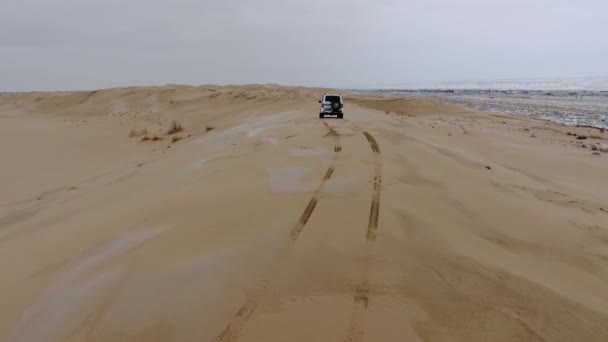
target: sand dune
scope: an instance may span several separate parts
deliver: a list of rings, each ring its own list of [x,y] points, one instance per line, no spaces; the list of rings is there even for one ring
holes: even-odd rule
[[[193,87],[175,85],[163,87],[107,89],[89,92],[19,94],[0,97],[0,277],[0,341],[603,341],[608,337],[608,155],[592,145],[608,147],[606,135],[584,128],[570,128],[536,120],[473,111],[423,99],[394,99],[348,94],[345,120],[318,120],[317,100],[325,89],[255,85]],[[167,134],[175,120],[184,130]]]

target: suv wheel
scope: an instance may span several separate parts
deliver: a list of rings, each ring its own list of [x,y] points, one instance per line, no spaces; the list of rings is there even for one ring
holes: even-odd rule
[[[324,118],[324,114],[322,113],[320,113],[319,116],[319,118],[323,119]]]
[[[343,113],[339,113],[338,116],[339,119],[343,119]]]

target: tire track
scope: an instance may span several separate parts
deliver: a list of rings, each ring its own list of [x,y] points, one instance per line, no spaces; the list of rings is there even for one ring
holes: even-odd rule
[[[363,133],[369,142],[373,152],[380,154],[380,149],[378,144],[374,137],[369,133],[365,131]]]
[[[372,197],[372,201],[370,211],[368,226],[367,235],[367,242],[374,242],[376,239],[378,227],[380,205],[381,189],[382,178],[381,175],[381,171],[379,167],[376,167]]]
[[[323,123],[324,125],[329,131],[326,136],[332,136],[334,139],[335,146],[334,147],[334,152],[338,153],[342,151],[342,148],[340,140],[340,136],[338,132],[332,127],[324,121]]]
[[[365,334],[365,321],[366,311],[369,305],[370,299],[370,286],[369,281],[371,266],[371,258],[374,248],[377,235],[378,226],[380,211],[380,203],[382,184],[382,162],[380,150],[378,143],[372,135],[366,131],[362,131],[363,135],[366,137],[375,156],[375,163],[376,163],[373,180],[373,187],[371,204],[366,237],[367,247],[362,278],[361,282],[357,287],[353,296],[353,308],[347,335],[345,341],[350,342],[362,342]]]
[[[369,304],[369,288],[368,284],[363,284],[357,288],[354,296],[353,309],[351,316],[349,328],[347,338],[346,336],[346,341],[351,342],[355,342],[362,341],[364,336],[365,328],[365,316],[367,308]]]
[[[337,158],[337,153],[342,151],[340,136],[335,129],[331,127],[325,122],[322,122],[329,131],[327,135],[334,137],[335,142],[333,158],[318,187],[300,217],[298,221],[291,230],[288,245],[279,254],[276,260],[279,260],[269,272],[269,276],[265,279],[271,279],[272,275],[280,271],[290,249],[294,246],[312,215],[319,201],[319,197],[323,190],[326,184],[331,178],[335,170],[335,162]],[[269,280],[265,280],[262,286],[255,290],[253,295],[247,299],[227,325],[220,335],[214,340],[218,342],[234,342],[238,340],[246,324],[255,313],[258,306],[259,299],[264,295],[271,283]]]
[[[257,298],[255,299],[248,299],[246,302],[239,310],[231,321],[221,334],[217,337],[216,341],[237,341],[245,325],[254,312],[257,307]],[[265,290],[267,286],[265,284],[263,290]]]
[[[335,168],[332,160],[332,165],[328,168],[325,174],[319,187],[313,196],[310,200],[307,206],[301,216],[297,224],[293,228],[290,234],[291,243],[295,243],[299,237],[317,205],[319,198],[318,198],[326,182],[330,180],[334,172]]]

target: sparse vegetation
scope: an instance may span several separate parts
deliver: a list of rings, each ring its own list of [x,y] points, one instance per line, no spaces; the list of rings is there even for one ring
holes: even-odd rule
[[[587,138],[587,136],[581,135],[576,137],[578,138],[576,139],[581,140],[586,140]]]
[[[151,137],[147,135],[141,139],[142,143],[144,141],[160,141],[163,139],[160,137],[155,135]]]
[[[209,132],[215,129],[214,127],[210,126],[206,126],[205,131],[205,132]]]
[[[171,135],[179,132],[183,130],[183,128],[179,122],[175,121],[173,121],[168,131],[167,130],[167,135]]]
[[[172,139],[171,143],[175,143],[178,142],[178,141],[183,139],[182,137],[178,136],[174,136]]]
[[[593,151],[597,151],[599,149],[597,145],[593,144],[591,146],[591,150]]]

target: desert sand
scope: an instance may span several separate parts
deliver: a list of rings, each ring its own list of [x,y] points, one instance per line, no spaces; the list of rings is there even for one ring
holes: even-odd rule
[[[608,136],[586,128],[572,128],[533,119],[480,112],[422,99],[390,99],[361,95],[346,95],[345,120],[318,118],[318,100],[324,89],[254,85],[193,87],[177,86],[108,89],[91,92],[18,94],[0,97],[0,327],[1,341],[468,341],[608,341],[608,154],[600,151]],[[173,120],[183,129],[168,135]]]

